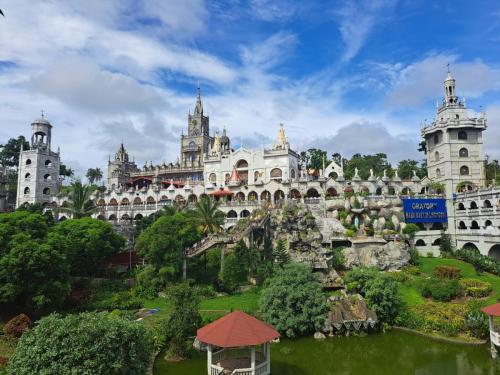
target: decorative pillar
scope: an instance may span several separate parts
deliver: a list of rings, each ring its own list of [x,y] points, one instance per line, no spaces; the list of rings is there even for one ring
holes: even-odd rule
[[[251,373],[254,374],[255,374],[255,346],[252,346],[251,351]]]
[[[491,354],[493,359],[497,358],[497,352],[496,347],[493,341],[492,333],[494,332],[494,328],[493,317],[492,315],[488,315],[489,325],[490,337],[490,341],[491,349],[490,347]]]
[[[207,365],[208,375],[211,375],[212,357],[212,347],[209,343],[209,345],[207,345]]]
[[[266,353],[267,369],[267,373],[270,374],[270,370],[271,358],[270,359],[271,352],[270,350],[271,344],[272,343],[268,342],[264,345],[266,345],[266,349],[265,347]]]

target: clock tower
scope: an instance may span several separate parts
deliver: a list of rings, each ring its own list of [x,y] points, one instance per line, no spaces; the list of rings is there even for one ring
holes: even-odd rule
[[[198,86],[197,90],[196,103],[194,113],[188,115],[188,135],[181,135],[181,168],[195,168],[203,166],[203,156],[208,153],[209,147],[212,141],[209,135],[209,117],[204,115],[201,97],[200,87]]]

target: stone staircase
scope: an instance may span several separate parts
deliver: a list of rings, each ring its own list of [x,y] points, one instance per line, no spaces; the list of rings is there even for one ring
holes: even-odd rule
[[[230,234],[213,234],[206,237],[185,250],[185,257],[191,258],[199,255],[218,245],[236,244],[242,239],[249,235],[252,230],[260,228],[267,224],[270,218],[270,214],[268,211],[261,220],[255,221],[251,218],[247,221],[246,225],[240,228],[237,232]]]

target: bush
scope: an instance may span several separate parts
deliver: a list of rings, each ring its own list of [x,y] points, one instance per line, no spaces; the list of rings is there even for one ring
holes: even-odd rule
[[[427,302],[419,305],[409,307],[407,310],[400,313],[395,320],[395,323],[402,326],[427,332],[432,332],[437,331],[449,336],[457,335],[460,332],[464,332],[467,328],[465,317],[468,311],[468,307],[464,304],[460,304],[433,302]]]
[[[475,337],[484,339],[489,336],[489,326],[488,319],[486,315],[480,311],[476,309],[477,310],[472,310],[467,313],[465,317],[466,321],[467,327],[471,334]]]
[[[272,325],[279,331],[286,336],[293,337],[313,332],[322,329],[328,309],[325,296],[322,291],[322,287],[317,278],[312,272],[310,268],[302,264],[289,263],[282,269],[278,269],[275,275],[266,281],[266,286],[262,293],[260,301],[260,309],[264,320]]]
[[[120,375],[124,374],[137,375],[144,375],[148,367],[151,355],[151,343],[148,335],[143,325],[112,316],[107,313],[81,313],[83,314],[62,316],[57,314],[53,314],[41,319],[32,330],[26,332],[21,338],[15,351],[8,364],[7,371],[9,375],[53,374],[69,374]]]
[[[334,248],[331,253],[332,257],[332,267],[336,270],[343,270],[345,267],[345,258],[342,252],[343,248],[344,247],[340,247],[338,248]]]
[[[431,298],[438,301],[446,302],[450,301],[455,298],[461,293],[461,289],[459,284],[457,280],[440,279],[434,278],[424,280],[424,281],[421,287],[422,288],[421,292],[422,296],[427,298]]]
[[[374,267],[358,267],[348,272],[344,280],[350,291],[359,293],[363,295],[365,294],[366,285],[377,277],[381,275],[380,271]]]
[[[32,321],[27,315],[23,314],[19,314],[8,321],[3,328],[3,332],[4,332],[6,336],[17,338],[21,337],[22,334],[32,326]]]
[[[437,278],[446,279],[458,279],[460,278],[461,270],[455,267],[451,266],[436,266],[433,273]]]
[[[403,270],[404,271],[396,272],[391,272],[387,274],[387,278],[388,277],[397,282],[404,283],[411,279],[411,275],[409,274]]]
[[[490,257],[485,256],[481,254],[478,249],[472,248],[462,248],[464,249],[457,250],[454,254],[456,258],[472,264],[478,273],[485,272],[489,272],[498,276],[500,276],[500,262]]]
[[[399,293],[397,281],[385,276],[379,276],[366,284],[365,289],[365,297],[368,307],[376,313],[380,321],[386,323],[393,323],[403,304]]]
[[[173,277],[173,268],[163,267],[158,270],[153,265],[147,265],[137,270],[136,275],[136,283],[133,289],[133,294],[140,297],[151,299],[156,298],[159,292],[165,289],[168,280]]]
[[[427,258],[432,258],[434,257],[434,253],[430,251],[426,253]]]
[[[142,307],[142,302],[138,297],[134,297],[129,291],[121,291],[109,295],[104,298],[96,300],[91,303],[91,308],[101,311],[124,310],[134,310],[138,309]]]
[[[225,291],[229,293],[234,293],[238,289],[241,284],[247,280],[247,272],[241,261],[233,253],[228,255],[224,257],[222,268],[219,273],[219,277],[221,288]]]
[[[420,256],[417,250],[413,248],[409,250],[409,252],[410,258],[409,263],[414,266],[417,266],[421,264]]]
[[[477,298],[489,296],[492,290],[492,287],[490,283],[475,279],[460,279],[459,282],[460,286],[464,291],[466,295],[472,297]]]

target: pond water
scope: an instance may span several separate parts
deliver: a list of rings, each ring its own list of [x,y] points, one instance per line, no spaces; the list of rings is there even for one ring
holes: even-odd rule
[[[302,338],[294,340],[282,340],[281,343],[272,345],[271,362],[272,375],[295,375],[299,374],[312,375],[408,375],[490,375],[500,374],[500,360],[494,361],[489,355],[489,345],[473,346],[443,342],[396,330],[390,332],[360,337],[339,337],[318,341],[311,338]],[[196,353],[192,359],[176,363],[166,362],[160,354],[155,365],[155,375],[206,375],[206,353]]]

